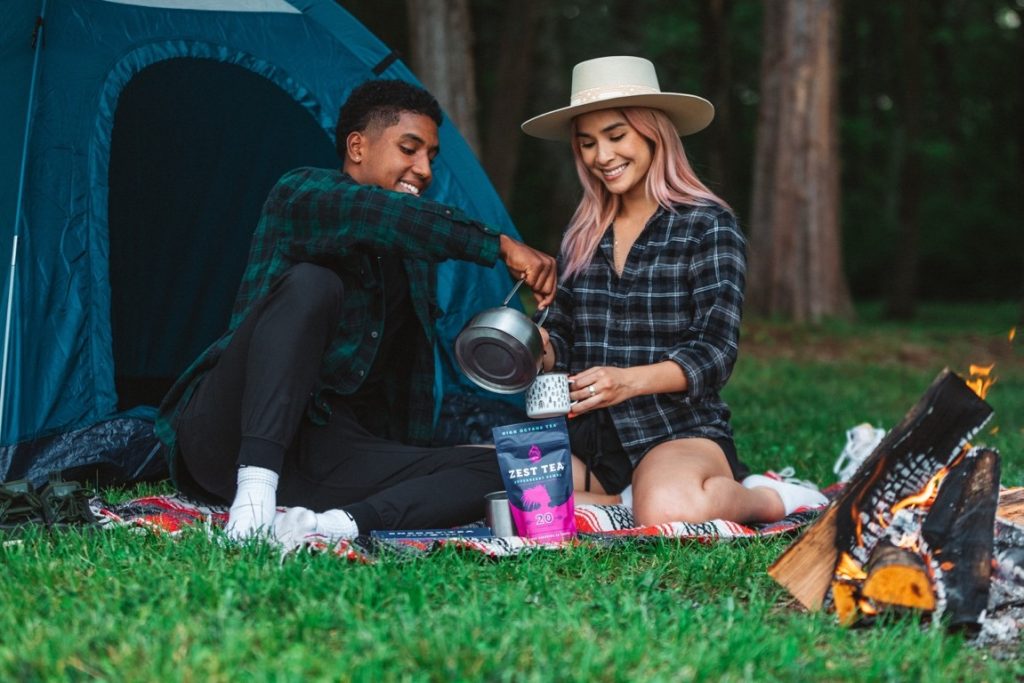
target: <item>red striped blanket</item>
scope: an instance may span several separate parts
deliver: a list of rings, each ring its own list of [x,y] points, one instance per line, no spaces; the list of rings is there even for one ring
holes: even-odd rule
[[[707,543],[740,538],[771,536],[795,532],[818,516],[820,510],[802,510],[771,524],[748,525],[722,520],[717,520],[696,524],[680,522],[650,526],[635,527],[631,509],[622,506],[577,505],[575,513],[580,542],[614,543],[629,538],[666,538],[689,539]],[[203,505],[178,495],[144,497],[112,505],[96,497],[89,504],[103,527],[131,526],[174,535],[193,527],[212,531],[223,526],[227,518],[227,507]],[[368,561],[378,550],[387,549],[408,553],[425,553],[442,546],[453,546],[478,552],[494,557],[514,555],[528,550],[557,548],[558,544],[543,544],[524,537],[498,538],[458,538],[424,541],[401,540],[373,541],[366,539],[329,544],[321,537],[311,533],[302,545],[312,550],[327,551],[354,561]]]

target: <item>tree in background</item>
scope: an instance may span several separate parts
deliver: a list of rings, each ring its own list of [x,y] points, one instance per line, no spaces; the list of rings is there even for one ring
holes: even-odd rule
[[[747,289],[749,301],[755,311],[796,321],[817,321],[830,316],[847,316],[853,311],[841,258],[838,132],[838,14],[835,0],[781,0],[764,4],[760,105],[754,165],[754,184],[751,211],[750,279]]]
[[[1015,300],[1024,292],[1024,231],[1019,230],[1024,201],[1024,90],[1012,74],[1024,58],[1023,4],[991,0],[930,0],[910,3],[845,3],[842,27],[842,139],[844,256],[855,297],[885,301],[890,314],[911,312],[916,304],[928,300]],[[907,239],[906,226],[917,223],[917,239]]]
[[[506,3],[499,9],[500,26],[493,40],[497,43],[497,53],[484,127],[482,162],[502,200],[508,204],[513,192],[523,138],[518,126],[528,115],[526,110],[529,91],[534,74],[534,63],[532,58],[537,30],[542,11],[540,0],[520,0]]]
[[[1024,58],[1024,0],[916,0],[912,3],[843,2],[840,29],[839,84],[839,159],[843,265],[852,295],[859,301],[895,299],[895,292],[909,293],[910,308],[925,300],[1020,300],[1024,316],[1024,191],[1024,92],[1013,75]],[[531,244],[552,252],[580,194],[568,146],[525,138],[517,124],[532,114],[567,105],[571,65],[585,59],[613,54],[635,54],[653,60],[664,88],[706,96],[716,105],[717,119],[707,131],[684,139],[687,153],[701,177],[732,205],[752,241],[752,267],[756,267],[762,231],[751,202],[754,170],[763,175],[768,157],[755,155],[755,132],[764,95],[758,80],[764,14],[776,16],[793,2],[644,0],[531,0],[530,5],[499,0],[469,1],[474,41],[468,40],[474,59],[483,162],[522,234]],[[411,29],[403,19],[406,0],[338,0],[409,62]],[[413,67],[430,88],[433,72]],[[917,225],[916,241],[900,232],[913,223]],[[519,24],[530,12],[538,12],[530,27]],[[802,235],[792,244],[818,249]],[[774,143],[793,150],[794,137]],[[747,291],[756,299],[760,285],[753,281]]]
[[[921,143],[923,95],[923,56],[926,47],[924,42],[923,11],[926,0],[906,0],[902,5],[900,53],[902,66],[899,77],[900,85],[895,91],[897,104],[903,113],[890,147],[899,190],[893,193],[895,208],[895,233],[896,245],[895,258],[890,260],[889,271],[890,280],[886,295],[885,312],[887,317],[906,320],[914,316],[918,298],[918,283],[920,224],[920,207],[923,178]]]
[[[406,4],[410,33],[410,43],[412,54],[411,67],[438,101],[476,154],[480,157],[480,141],[477,122],[476,78],[473,51],[473,34],[468,0],[407,0]]]
[[[733,1],[729,0],[705,0],[699,4],[700,36],[702,50],[705,54],[703,88],[702,94],[715,105],[715,122],[704,134],[710,138],[708,149],[708,176],[712,183],[724,188],[733,188],[736,175],[733,142],[736,136],[732,116],[733,104],[730,92],[734,81],[730,23]]]

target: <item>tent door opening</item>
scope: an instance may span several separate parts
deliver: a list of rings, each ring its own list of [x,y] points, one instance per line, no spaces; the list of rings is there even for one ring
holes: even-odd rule
[[[137,73],[120,94],[111,139],[109,174],[109,267],[114,366],[119,410],[139,405],[156,405],[179,374],[226,329],[261,207],[272,184],[287,170],[301,166],[338,167],[332,140],[309,112],[270,80],[237,65],[192,58],[178,58],[159,62]]]

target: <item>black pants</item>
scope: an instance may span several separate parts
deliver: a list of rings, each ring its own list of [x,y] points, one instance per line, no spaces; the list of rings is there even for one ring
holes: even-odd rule
[[[178,442],[189,478],[211,498],[228,502],[234,499],[237,468],[241,465],[260,466],[280,473],[277,503],[288,506],[304,506],[317,511],[340,508],[353,515],[360,530],[446,527],[471,522],[484,517],[484,494],[504,488],[493,449],[482,447],[419,448],[376,437],[360,426],[341,396],[332,401],[333,413],[327,425],[314,425],[305,413],[323,355],[339,321],[344,291],[340,278],[328,268],[300,263],[287,271],[245,319],[213,369],[205,376],[176,423]]]

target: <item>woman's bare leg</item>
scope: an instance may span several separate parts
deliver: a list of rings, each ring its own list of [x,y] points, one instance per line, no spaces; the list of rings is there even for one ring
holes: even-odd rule
[[[662,443],[647,453],[633,473],[634,515],[638,525],[649,525],[677,521],[696,523],[716,519],[724,519],[740,522],[767,522],[781,519],[786,513],[779,493],[767,488],[746,488],[734,479],[725,454],[718,445],[709,439],[687,438]]]

